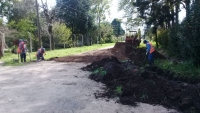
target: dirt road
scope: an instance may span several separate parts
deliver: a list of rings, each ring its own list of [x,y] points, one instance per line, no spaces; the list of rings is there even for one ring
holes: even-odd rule
[[[60,63],[52,61],[45,61],[43,62],[27,64],[23,66],[15,67],[0,67],[0,113],[175,113],[175,111],[166,109],[160,106],[154,106],[146,104],[141,104],[137,107],[126,106],[117,103],[113,100],[99,99],[95,99],[94,94],[97,91],[101,90],[101,88],[105,86],[89,79],[88,80],[89,72],[83,71],[79,69],[87,64],[82,63]]]

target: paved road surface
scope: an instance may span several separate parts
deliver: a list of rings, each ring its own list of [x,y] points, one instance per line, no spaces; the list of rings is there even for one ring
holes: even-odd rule
[[[134,108],[134,107],[117,104],[114,100],[106,101],[106,99],[95,99],[94,94],[95,92],[100,90],[104,86],[100,83],[88,79],[89,72],[81,71],[80,68],[87,65],[82,63],[59,63],[52,61],[49,62],[45,61],[35,63],[27,64],[23,66],[13,67],[0,67],[0,113],[175,113],[175,110],[168,110],[160,106],[153,106],[146,104],[139,104],[139,106]]]

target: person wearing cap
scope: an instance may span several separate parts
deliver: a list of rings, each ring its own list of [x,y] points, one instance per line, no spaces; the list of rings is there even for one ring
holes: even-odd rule
[[[18,52],[20,55],[21,62],[26,62],[26,54],[27,50],[26,46],[27,42],[26,40],[22,40],[19,44],[18,48]]]
[[[44,58],[44,54],[47,54],[45,52],[45,48],[41,47],[42,48],[39,48],[36,54],[38,62],[41,58],[41,60],[46,60]]]
[[[155,49],[151,43],[149,41],[145,40],[144,39],[143,43],[146,44],[146,49],[147,47],[146,54],[148,58],[149,64],[149,66],[153,66],[154,64],[154,55]]]

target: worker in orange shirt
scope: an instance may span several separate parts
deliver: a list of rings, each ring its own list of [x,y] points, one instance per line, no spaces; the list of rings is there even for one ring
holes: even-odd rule
[[[146,49],[147,47],[146,54],[148,58],[149,64],[149,66],[153,66],[154,64],[154,55],[155,49],[151,43],[149,41],[145,40],[144,39],[143,43],[146,44]]]
[[[26,40],[21,40],[21,41],[18,46],[18,53],[20,54],[21,62],[26,62],[26,54],[27,50],[26,46],[27,42]]]

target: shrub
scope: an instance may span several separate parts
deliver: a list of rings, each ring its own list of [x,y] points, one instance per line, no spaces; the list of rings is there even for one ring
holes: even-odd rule
[[[167,30],[160,30],[158,33],[158,42],[161,46],[163,48],[167,49],[169,40],[169,30],[165,29]]]

